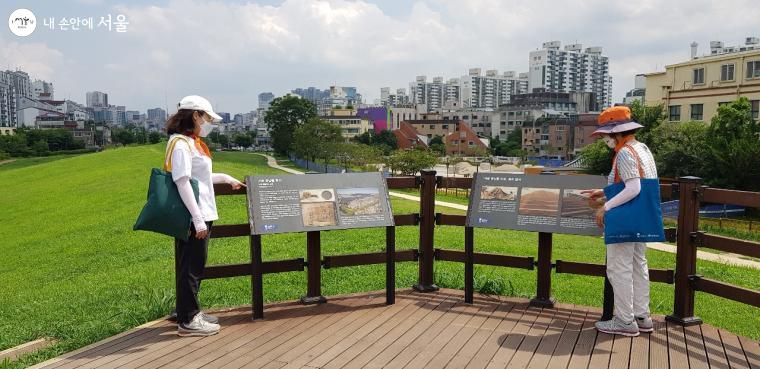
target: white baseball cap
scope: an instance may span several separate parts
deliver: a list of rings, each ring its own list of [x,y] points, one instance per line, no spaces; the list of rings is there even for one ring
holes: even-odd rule
[[[178,109],[183,109],[198,110],[203,111],[210,115],[214,122],[219,122],[223,118],[214,112],[212,106],[208,100],[200,96],[194,95],[190,95],[182,98],[178,105]]]

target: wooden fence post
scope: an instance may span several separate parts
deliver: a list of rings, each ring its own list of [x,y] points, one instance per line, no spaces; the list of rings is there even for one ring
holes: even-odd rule
[[[305,304],[323,303],[327,301],[321,293],[321,248],[320,231],[309,231],[307,234],[307,271],[308,275],[307,282],[307,294],[301,298],[301,302]]]
[[[387,226],[386,229],[386,304],[390,305],[395,303],[395,253],[396,255],[395,246],[395,226]]]
[[[433,274],[434,266],[434,239],[435,217],[435,209],[436,171],[428,171],[422,170],[420,178],[421,183],[420,192],[420,210],[419,233],[419,274],[418,283],[412,287],[419,292],[430,292],[437,291],[438,287],[434,283],[434,278]]]
[[[698,230],[701,189],[700,184],[701,178],[688,176],[679,178],[679,208],[677,230],[677,245],[675,279],[674,308],[673,314],[667,316],[666,320],[683,325],[701,324],[702,320],[694,315],[694,303],[695,293],[689,282],[689,276],[696,274],[697,250],[694,235]]]
[[[554,301],[551,297],[551,274],[552,264],[551,260],[552,256],[552,233],[539,232],[538,237],[538,249],[537,272],[537,288],[536,295],[530,302],[531,306],[550,307],[554,307]]]
[[[251,273],[253,319],[263,319],[263,273],[262,246],[261,235],[250,235],[251,263],[252,268]]]
[[[464,245],[465,249],[465,260],[464,267],[465,285],[464,298],[466,303],[473,303],[474,287],[474,231],[473,227],[465,227],[465,241]]]

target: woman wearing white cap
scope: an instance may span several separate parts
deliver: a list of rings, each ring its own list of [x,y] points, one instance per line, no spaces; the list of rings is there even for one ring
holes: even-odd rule
[[[246,185],[226,174],[212,172],[211,152],[201,138],[206,136],[215,128],[211,123],[220,121],[221,117],[214,112],[210,103],[203,97],[193,95],[184,97],[178,105],[178,111],[167,120],[166,133],[170,135],[167,148],[173,150],[170,154],[172,178],[177,186],[181,198],[192,217],[192,223],[188,240],[175,239],[176,274],[176,306],[179,336],[206,336],[218,333],[220,326],[216,317],[201,312],[198,297],[198,293],[207,255],[209,233],[213,221],[218,219],[213,184],[218,183],[228,183],[236,190]],[[197,202],[190,183],[190,178],[198,181],[198,197]]]

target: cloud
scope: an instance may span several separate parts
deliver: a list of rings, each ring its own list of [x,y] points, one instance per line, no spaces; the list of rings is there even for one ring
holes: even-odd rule
[[[14,41],[9,41],[0,36],[0,60],[2,64],[0,67],[14,70],[18,68],[30,74],[33,79],[44,79],[52,81],[56,75],[62,71],[61,67],[64,61],[63,54],[59,50],[53,49],[42,43],[21,43]]]
[[[99,89],[111,93],[111,100],[140,110],[163,104],[165,95],[170,105],[186,94],[205,94],[221,111],[242,112],[256,108],[256,94],[266,90],[280,95],[294,88],[312,86],[323,88],[333,84],[355,86],[370,99],[379,97],[379,87],[403,88],[418,75],[456,77],[466,74],[469,67],[527,72],[529,51],[540,48],[543,41],[581,42],[586,46],[602,46],[610,61],[614,98],[618,101],[633,84],[634,75],[662,69],[664,65],[686,60],[690,41],[699,41],[701,54],[707,52],[708,40],[719,39],[735,45],[754,32],[760,11],[753,0],[641,0],[637,2],[612,2],[605,0],[417,0],[404,6],[404,14],[391,16],[389,8],[399,4],[389,1],[375,3],[368,0],[285,0],[274,5],[210,0],[170,0],[157,6],[127,2],[110,9],[127,15],[130,25],[127,33],[98,33],[97,54],[79,38],[57,39],[56,48],[65,51],[70,70],[61,70],[62,53],[40,44],[13,43],[11,50],[1,50],[2,60],[22,58],[18,55],[39,53],[23,61],[56,83],[63,71],[75,74],[65,82],[71,91]]]

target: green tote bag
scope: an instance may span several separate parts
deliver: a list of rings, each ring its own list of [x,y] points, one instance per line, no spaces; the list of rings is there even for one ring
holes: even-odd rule
[[[188,241],[192,219],[191,215],[184,204],[179,194],[177,187],[172,178],[171,167],[171,154],[177,142],[182,137],[176,137],[169,145],[164,162],[164,169],[152,168],[147,197],[147,201],[133,226],[133,230],[151,231]],[[197,179],[189,179],[197,202],[199,192]]]

